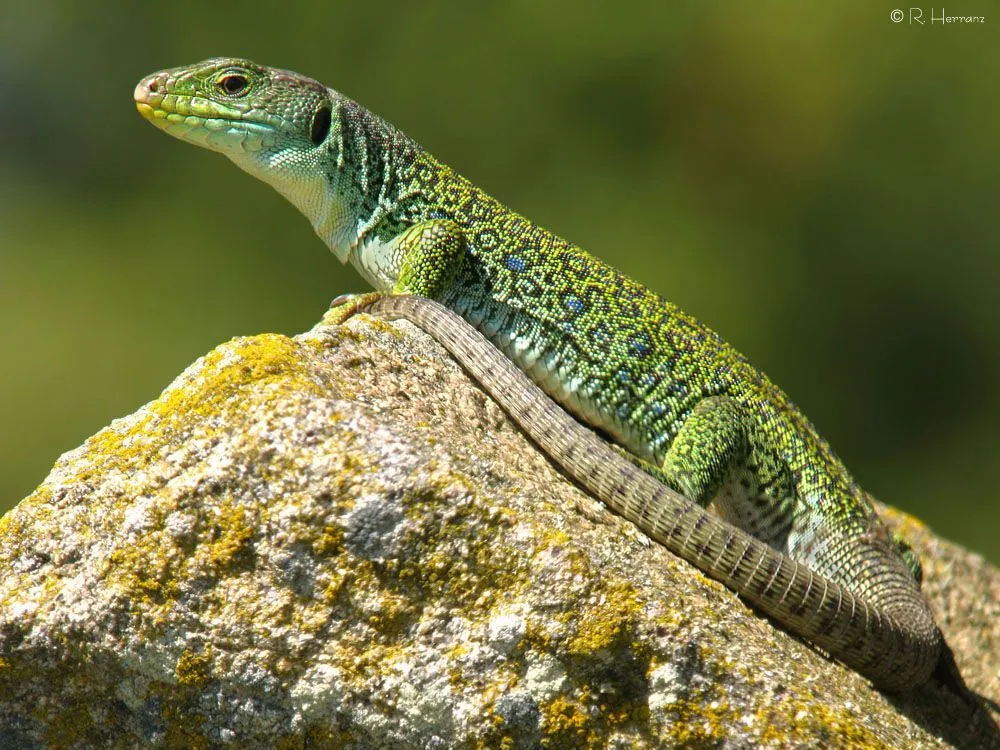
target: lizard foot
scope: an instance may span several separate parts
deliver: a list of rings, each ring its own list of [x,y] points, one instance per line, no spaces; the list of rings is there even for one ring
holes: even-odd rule
[[[342,324],[359,312],[363,310],[385,294],[380,292],[369,292],[365,293],[343,294],[338,296],[331,301],[329,310],[324,315],[321,322],[322,326],[336,326]]]

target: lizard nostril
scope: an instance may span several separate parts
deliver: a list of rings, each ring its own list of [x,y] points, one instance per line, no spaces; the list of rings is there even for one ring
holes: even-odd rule
[[[150,93],[155,94],[159,92],[160,88],[160,82],[158,79],[154,78],[147,83],[147,88]]]

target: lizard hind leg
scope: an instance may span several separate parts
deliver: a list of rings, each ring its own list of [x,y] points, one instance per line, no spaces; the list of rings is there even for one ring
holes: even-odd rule
[[[756,445],[752,439],[754,432],[744,408],[731,398],[719,396],[700,401],[672,441],[659,470],[670,485],[698,504],[707,507],[726,521],[781,551],[785,551],[789,532],[794,520],[794,493],[789,475],[784,465],[762,446]]]
[[[746,464],[750,449],[742,408],[729,397],[720,396],[703,399],[691,412],[672,441],[658,469],[669,485],[703,507],[708,505],[737,470]]]

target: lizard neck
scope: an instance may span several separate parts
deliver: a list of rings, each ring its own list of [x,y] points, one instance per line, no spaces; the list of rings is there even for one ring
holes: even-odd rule
[[[351,262],[376,289],[390,289],[396,278],[385,275],[386,265],[380,261],[382,240],[387,240],[407,225],[411,217],[406,204],[414,199],[409,178],[415,161],[422,152],[408,137],[355,102],[329,89],[333,110],[331,131],[321,148],[309,151],[293,146],[282,148],[279,142],[264,158],[258,153],[231,150],[227,154],[239,167],[269,184],[297,208],[310,222],[316,233],[342,263]]]
[[[331,172],[336,175],[335,191],[348,209],[350,223],[347,246],[326,242],[342,262],[350,262],[374,288],[385,291],[394,288],[401,269],[402,256],[390,243],[400,232],[420,218],[424,196],[415,188],[414,177],[416,165],[427,157],[423,150],[403,133],[352,100],[342,98],[338,103],[337,127],[330,137]]]

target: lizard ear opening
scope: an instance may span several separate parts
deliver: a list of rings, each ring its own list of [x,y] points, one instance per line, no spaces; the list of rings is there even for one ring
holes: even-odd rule
[[[324,141],[329,132],[331,124],[331,109],[329,105],[324,104],[317,110],[312,119],[310,137],[313,144],[318,146]]]

